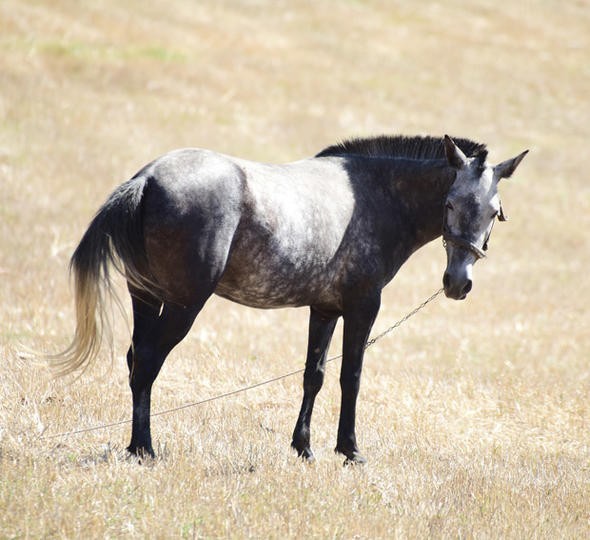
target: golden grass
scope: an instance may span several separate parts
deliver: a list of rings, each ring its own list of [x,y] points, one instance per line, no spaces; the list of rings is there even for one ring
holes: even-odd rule
[[[535,1],[508,6],[489,0],[415,3],[407,2],[189,2],[58,2],[6,0],[0,6],[0,444],[0,537],[181,537],[332,538],[447,537],[580,538],[590,535],[590,371],[589,264],[590,192],[588,182],[590,13],[584,2]],[[383,133],[456,134],[489,143],[493,162],[532,148],[514,178],[501,187],[510,222],[495,229],[488,260],[476,266],[474,290],[466,302],[437,301],[367,353],[359,406],[358,438],[369,465],[345,469],[333,454],[339,402],[338,362],[329,365],[327,382],[317,401],[312,436],[318,462],[312,467],[301,464],[288,448],[301,394],[299,376],[215,403],[153,419],[157,460],[141,467],[125,456],[129,425],[67,437],[47,438],[58,433],[129,418],[131,407],[123,357],[129,341],[125,323],[119,319],[115,338],[118,358],[111,368],[106,350],[97,366],[78,381],[56,380],[18,354],[26,346],[52,353],[66,346],[73,332],[73,301],[67,279],[67,260],[91,216],[111,189],[155,156],[178,146],[202,146],[258,160],[287,161],[309,155],[343,137]],[[171,408],[303,367],[307,316],[305,310],[255,311],[214,298],[206,307],[190,335],[170,356],[154,388],[154,411]],[[445,260],[438,242],[418,252],[386,290],[376,334],[438,288]],[[332,354],[341,347],[336,333]]]

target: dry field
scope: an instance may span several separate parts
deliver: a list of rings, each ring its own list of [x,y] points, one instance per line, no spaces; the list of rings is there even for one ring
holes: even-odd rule
[[[590,131],[590,11],[586,0],[462,1],[429,2],[391,1],[129,1],[1,0],[0,19],[0,537],[301,538],[581,538],[590,536],[590,183],[588,178]],[[129,424],[67,436],[60,433],[129,419],[131,408],[124,357],[130,335],[124,317],[116,315],[116,361],[105,350],[95,368],[77,380],[53,380],[47,371],[30,363],[26,347],[53,353],[68,344],[73,332],[73,301],[67,273],[68,259],[90,218],[107,194],[146,162],[174,147],[199,146],[262,161],[281,162],[305,157],[344,137],[385,133],[440,134],[447,133],[487,142],[494,163],[530,147],[531,153],[501,191],[510,222],[495,227],[488,259],[476,265],[474,290],[464,303],[440,298],[367,352],[359,405],[358,438],[369,465],[347,469],[333,452],[339,403],[338,360],[329,365],[326,385],[318,398],[312,428],[317,461],[312,467],[299,462],[288,446],[301,398],[301,375],[233,397],[153,418],[157,460],[142,467],[125,456]],[[154,411],[173,408],[301,368],[305,349],[307,310],[256,311],[213,298],[184,342],[170,356],[154,388]],[[438,241],[415,255],[386,290],[375,333],[384,329],[440,287],[446,257]],[[340,352],[338,332],[330,353]]]

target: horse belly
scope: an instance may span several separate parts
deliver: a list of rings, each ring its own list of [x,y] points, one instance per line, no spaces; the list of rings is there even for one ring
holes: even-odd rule
[[[234,245],[225,270],[215,292],[221,296],[241,304],[259,308],[293,307],[316,304],[328,305],[338,308],[340,303],[338,263],[334,255],[336,250],[322,242],[305,241],[280,243],[276,237],[267,239],[251,237]]]
[[[338,295],[334,293],[334,288],[323,280],[310,279],[302,276],[289,276],[289,281],[282,278],[286,277],[269,272],[242,273],[238,276],[224,277],[218,284],[215,293],[220,296],[238,303],[252,307],[266,309],[288,307],[297,307],[305,305],[326,304],[335,307],[339,307]]]

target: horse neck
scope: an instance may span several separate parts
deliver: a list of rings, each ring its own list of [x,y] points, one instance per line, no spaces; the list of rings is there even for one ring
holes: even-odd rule
[[[455,178],[455,171],[447,164],[446,160],[391,160],[394,162],[391,176],[395,195],[400,200],[408,222],[412,224],[416,243],[414,250],[435,239],[441,235],[444,206],[448,192]]]

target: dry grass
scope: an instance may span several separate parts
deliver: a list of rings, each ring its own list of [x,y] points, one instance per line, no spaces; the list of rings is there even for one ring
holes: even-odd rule
[[[93,3],[6,0],[0,4],[0,490],[0,537],[311,537],[324,538],[447,537],[580,538],[590,535],[590,370],[589,265],[590,193],[588,180],[590,12],[583,1],[534,0],[500,7],[490,0],[415,3],[407,2],[205,1]],[[383,132],[457,134],[488,142],[493,162],[505,159],[528,147],[533,151],[502,191],[511,222],[495,228],[489,260],[477,266],[475,290],[464,304],[440,300],[368,352],[359,405],[359,441],[370,462],[363,468],[343,468],[332,452],[338,411],[337,364],[332,364],[314,416],[314,447],[319,460],[312,468],[299,463],[288,447],[301,396],[299,377],[215,403],[153,419],[159,459],[141,467],[125,457],[129,425],[56,439],[44,436],[130,417],[130,403],[123,358],[129,336],[122,320],[116,335],[118,361],[110,368],[106,353],[97,369],[75,382],[50,380],[46,373],[18,356],[23,345],[56,352],[73,334],[72,300],[66,273],[68,257],[94,211],[110,190],[155,156],[173,147],[193,145],[260,160],[285,161],[309,155],[342,137]],[[208,304],[191,333],[167,360],[154,392],[155,409],[163,410],[302,367],[306,333],[306,310],[253,311],[215,298]],[[445,255],[437,242],[416,255],[388,288],[375,330],[381,330],[439,287]]]

